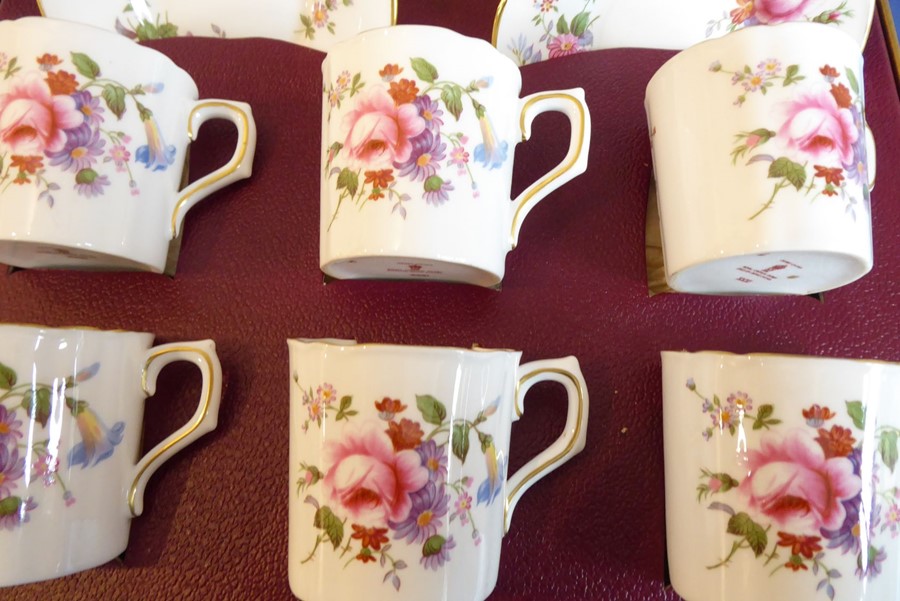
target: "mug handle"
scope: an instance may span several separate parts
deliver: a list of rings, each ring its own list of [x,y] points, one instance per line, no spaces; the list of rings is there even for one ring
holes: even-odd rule
[[[588,392],[577,358],[570,356],[565,358],[535,361],[519,366],[515,402],[515,421],[523,414],[523,408],[521,402],[526,394],[534,384],[545,381],[552,381],[561,384],[567,389],[568,405],[566,423],[562,434],[546,449],[535,456],[508,479],[507,488],[508,492],[504,512],[504,532],[508,531],[512,514],[520,498],[534,483],[566,462],[583,450],[585,444],[589,405]]]
[[[566,90],[541,92],[530,95],[520,100],[520,126],[523,142],[530,138],[532,122],[539,114],[550,111],[562,112],[570,120],[570,142],[568,152],[562,161],[547,174],[523,191],[510,205],[510,241],[512,248],[516,247],[522,222],[526,216],[539,201],[586,170],[591,133],[591,119],[582,88],[575,88]]]
[[[876,146],[874,137],[867,123],[864,128],[865,130],[865,137],[866,155],[868,170],[868,185],[870,193],[874,189],[876,177]]]
[[[197,409],[190,421],[158,444],[143,457],[134,467],[134,478],[128,494],[128,504],[131,515],[136,517],[142,514],[144,490],[149,479],[161,465],[179,451],[200,437],[216,428],[222,389],[221,365],[215,351],[215,343],[211,340],[183,342],[155,346],[147,351],[142,371],[142,389],[148,397],[155,393],[157,378],[163,367],[178,360],[194,363],[200,369],[202,376],[201,398]]]
[[[242,102],[216,99],[204,99],[194,103],[188,118],[188,136],[191,141],[195,140],[201,125],[211,119],[224,119],[232,122],[237,127],[238,137],[235,151],[228,163],[194,182],[182,190],[176,201],[172,211],[169,236],[172,240],[179,235],[186,213],[198,202],[207,196],[234,182],[250,177],[256,146],[256,128],[251,108],[248,104]]]

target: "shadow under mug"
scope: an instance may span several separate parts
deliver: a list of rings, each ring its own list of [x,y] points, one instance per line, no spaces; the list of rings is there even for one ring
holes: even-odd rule
[[[0,566],[0,587],[54,578],[97,566],[118,557],[127,548],[130,520],[143,512],[143,492],[150,477],[165,461],[216,426],[222,387],[221,369],[213,341],[180,342],[152,347],[153,334],[76,328],[61,329],[20,325],[0,325],[0,547],[5,551]],[[165,366],[178,360],[195,364],[203,375],[200,402],[191,420],[140,458],[144,399],[154,394],[158,375]]]
[[[323,86],[320,265],[325,274],[337,278],[432,279],[496,287],[504,276],[506,254],[516,246],[522,221],[538,201],[586,170],[591,130],[590,117],[582,89],[539,92],[520,99],[521,76],[516,65],[483,40],[466,37],[447,29],[425,26],[398,26],[368,31],[332,47],[323,64]],[[570,124],[568,153],[558,165],[510,201],[515,145],[529,138],[534,117],[549,110],[564,113]]]
[[[766,354],[737,355],[713,352],[662,352],[667,547],[669,571],[674,590],[687,601],[884,601],[897,598],[900,567],[900,469],[897,464],[900,433],[900,363]]]
[[[257,132],[249,104],[215,99],[198,100],[198,89],[191,77],[160,52],[133,43],[125,37],[76,23],[33,17],[0,23],[0,262],[19,267],[164,271],[171,241],[178,238],[186,212],[207,195],[251,175]],[[187,149],[202,124],[211,119],[226,119],[237,127],[236,149],[227,164],[182,189]]]
[[[839,30],[816,23],[787,23],[764,27],[752,27],[695,46],[676,55],[659,69],[647,86],[646,105],[657,188],[664,259],[668,283],[675,291],[708,294],[811,294],[839,287],[865,275],[873,266],[870,190],[875,179],[875,147],[865,121],[862,58],[858,43]]]
[[[289,340],[291,377],[290,410],[290,485],[288,569],[292,593],[305,601],[333,599],[392,598],[401,601],[481,601],[491,593],[497,582],[501,543],[518,500],[531,485],[579,453],[585,445],[589,398],[577,360],[572,357],[519,364],[521,353],[516,351],[365,344],[336,340]],[[525,395],[535,383],[549,380],[564,385],[568,395],[567,416],[563,434],[506,480],[511,424],[522,414]]]

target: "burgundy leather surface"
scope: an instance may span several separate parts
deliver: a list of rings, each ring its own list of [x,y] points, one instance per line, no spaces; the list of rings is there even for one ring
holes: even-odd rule
[[[535,486],[521,500],[504,544],[499,582],[491,601],[574,599],[649,601],[678,599],[664,588],[664,498],[659,350],[666,349],[761,351],[900,360],[900,137],[900,108],[881,26],[876,22],[866,52],[865,75],[868,119],[878,143],[878,181],[873,199],[876,268],[865,278],[816,300],[809,298],[710,298],[671,294],[648,298],[644,257],[644,223],[650,165],[643,104],[644,85],[672,52],[637,50],[602,51],[523,68],[523,93],[583,85],[594,120],[589,172],[542,202],[524,222],[519,245],[509,256],[502,292],[461,285],[414,282],[337,282],[324,286],[318,266],[320,53],[269,40],[174,39],[151,43],[194,76],[202,96],[244,100],[252,104],[260,136],[253,177],[203,202],[188,215],[177,276],[20,271],[0,278],[0,321],[64,325],[79,324],[155,332],[158,342],[215,338],[226,377],[219,428],[163,466],[148,485],[144,515],[132,523],[130,546],[121,561],[58,580],[2,590],[3,600],[287,599],[288,399],[287,337],[337,337],[394,343],[518,348],[527,360],[574,354],[579,358],[592,396],[587,448],[579,457]],[[147,403],[144,446],[148,449],[191,416],[200,381],[189,366],[171,366],[164,371],[158,395]],[[548,444],[563,428],[563,391],[543,383],[528,396],[525,416],[513,427],[512,470]],[[400,1],[400,22],[446,25],[489,40],[495,4],[476,0],[439,2]],[[563,118],[547,115],[536,122],[532,139],[517,150],[516,192],[563,157],[567,135]],[[205,126],[191,153],[193,176],[208,172],[229,157],[235,134],[224,124]],[[0,18],[37,14],[33,0],[2,0]],[[377,589],[371,598],[391,598]]]

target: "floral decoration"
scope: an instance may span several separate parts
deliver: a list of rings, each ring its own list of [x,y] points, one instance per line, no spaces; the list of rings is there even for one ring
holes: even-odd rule
[[[451,523],[458,522],[457,536],[465,532],[473,545],[479,545],[482,539],[473,516],[473,505],[494,503],[502,487],[505,471],[490,434],[481,428],[498,409],[499,398],[471,419],[449,419],[446,405],[431,395],[416,395],[414,403],[388,397],[373,402],[378,418],[355,421],[351,395],[344,395],[338,404],[334,386],[322,383],[313,398],[312,388],[305,388],[295,381],[303,392],[302,404],[309,412],[303,426],[304,433],[313,422],[320,426],[330,410],[336,411],[335,418],[348,421],[340,435],[325,441],[322,466],[300,462],[296,493],[316,509],[312,525],[317,534],[309,553],[301,563],[314,561],[321,546],[330,547],[340,559],[346,558],[345,568],[355,563],[376,564],[384,573],[381,580],[400,590],[402,571],[409,568],[407,561],[414,553],[423,569],[436,571],[453,558],[453,550],[462,542],[447,533]],[[474,477],[466,474],[452,480],[448,474],[450,453],[464,466],[474,439],[484,458],[488,475],[474,491]]]
[[[180,34],[178,26],[169,20],[168,13],[163,16],[157,14],[154,20],[149,19],[146,14],[138,15],[134,9],[133,4],[129,2],[123,10],[121,15],[116,18],[115,31],[131,39],[141,42],[151,40],[177,37],[181,35],[188,37],[195,35],[189,31]],[[210,23],[212,37],[227,38],[226,32],[216,24]],[[144,4],[149,7],[149,3],[145,0]]]
[[[335,35],[335,24],[331,17],[334,12],[341,6],[347,7],[353,5],[353,0],[324,0],[314,2],[311,10],[309,14],[300,14],[302,29],[297,32],[302,31],[308,40],[314,40],[318,30],[324,29],[330,34]]]
[[[51,385],[28,381],[20,383],[16,371],[0,362],[0,529],[13,530],[30,521],[30,512],[39,507],[33,496],[27,494],[31,483],[39,482],[46,488],[57,487],[67,508],[76,503],[76,498],[59,472],[61,459],[67,461],[70,467],[91,468],[111,456],[123,439],[125,424],[120,421],[109,427],[86,401],[74,399],[78,385],[94,377],[100,369],[100,363],[95,363],[71,376],[54,379]],[[59,435],[51,432],[59,430],[62,415],[54,414],[64,406],[67,414],[74,418],[81,440],[71,448],[67,456],[61,456]],[[30,428],[30,445],[22,442]],[[47,432],[46,438],[42,437],[41,431]]]
[[[786,22],[809,22],[834,25],[840,25],[854,16],[853,10],[847,8],[847,0],[842,1],[834,5],[823,8],[821,0],[735,0],[735,8],[722,14],[721,18],[711,20],[707,23],[706,38],[710,37],[724,27],[726,34],[748,26],[761,25],[773,25]]]
[[[855,220],[859,201],[853,192],[857,188],[861,189],[864,206],[868,212],[869,199],[863,102],[859,82],[853,70],[846,67],[842,72],[830,65],[823,65],[815,76],[802,75],[798,65],[785,66],[774,57],[759,61],[755,69],[746,64],[742,69],[728,70],[717,60],[708,67],[712,73],[731,75],[732,86],[739,86],[741,90],[733,104],[743,106],[753,94],[765,95],[774,87],[797,86],[797,91],[789,102],[783,103],[773,115],[775,130],[765,126],[735,134],[736,143],[731,153],[733,165],[746,158],[748,166],[758,163],[768,163],[767,177],[776,180],[771,195],[749,219],[754,219],[771,208],[777,196],[783,189],[792,188],[813,200],[820,196],[840,198],[845,204],[845,212]]]
[[[593,36],[591,28],[600,16],[591,13],[597,0],[586,0],[580,11],[568,17],[560,13],[559,0],[534,0],[533,5],[534,15],[531,20],[533,26],[541,32],[537,43],[530,43],[525,34],[520,34],[518,38],[510,42],[508,47],[519,66],[543,61],[545,51],[549,60],[583,52],[593,44]]]
[[[727,568],[737,553],[751,552],[765,566],[772,566],[770,575],[788,569],[799,578],[810,578],[810,585],[832,600],[846,575],[834,567],[836,559],[855,555],[855,577],[861,579],[878,577],[887,554],[883,537],[888,532],[893,539],[900,533],[900,487],[879,488],[879,472],[886,469],[892,474],[897,464],[900,429],[885,424],[874,429],[877,447],[872,467],[862,468],[864,461],[862,440],[866,426],[866,411],[861,401],[849,400],[839,411],[816,403],[801,411],[804,427],[784,428],[773,404],[760,404],[754,413],[754,400],[742,390],[730,394],[723,403],[717,394],[710,399],[699,392],[693,378],[685,385],[702,400],[701,411],[709,416],[711,423],[701,434],[708,441],[715,437],[738,437],[738,447],[746,456],[746,474],[731,474],[700,468],[697,502],[711,501],[707,509],[728,513],[727,534],[735,536],[729,553],[707,569]],[[747,451],[747,430],[762,431],[758,446]],[[871,486],[864,485],[863,478],[871,478]],[[863,490],[871,491],[871,496],[863,497]]]
[[[328,228],[333,224],[345,199],[363,207],[368,203],[386,199],[393,203],[392,211],[405,219],[407,212],[404,203],[413,200],[413,196],[397,186],[402,182],[419,186],[418,195],[427,205],[438,207],[448,202],[455,186],[446,169],[454,169],[457,178],[467,177],[473,198],[480,196],[470,164],[472,159],[486,169],[498,169],[507,159],[508,143],[498,139],[484,105],[476,99],[478,92],[490,87],[492,79],[488,77],[475,80],[464,86],[454,82],[440,80],[437,68],[424,58],[411,58],[410,66],[415,76],[404,77],[405,68],[397,64],[386,64],[378,73],[380,82],[368,86],[361,73],[342,72],[335,81],[326,83],[323,89],[329,122],[332,109],[353,98],[353,108],[344,115],[341,126],[341,140],[331,142],[327,147],[324,176],[332,182],[339,197]],[[465,109],[464,100],[468,100],[478,120],[483,141],[470,150],[468,136],[460,132],[449,131],[450,116],[457,123]]]
[[[87,198],[102,196],[115,177],[127,177],[132,196],[141,194],[132,170],[139,164],[153,171],[166,170],[174,161],[176,148],[165,144],[152,111],[141,102],[140,97],[163,91],[163,83],[152,83],[129,86],[103,76],[100,65],[86,54],[72,52],[68,62],[49,52],[35,58],[35,67],[27,68],[16,58],[0,53],[0,74],[5,92],[0,95],[0,193],[13,185],[33,185],[40,191],[37,198],[53,206],[55,192],[66,186]],[[144,126],[146,143],[135,147],[130,136],[115,126],[128,111],[128,99],[133,104]]]

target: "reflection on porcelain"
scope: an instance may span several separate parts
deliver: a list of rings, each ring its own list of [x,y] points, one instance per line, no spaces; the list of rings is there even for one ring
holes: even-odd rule
[[[0,23],[0,261],[20,267],[54,267],[140,269],[163,272],[170,240],[177,236],[186,211],[203,197],[228,184],[250,175],[255,144],[255,130],[250,109],[245,103],[216,100],[197,101],[197,88],[190,76],[154,50],[127,43],[122,37],[77,24],[38,17]],[[229,164],[179,191],[188,145],[201,122],[214,118],[230,119],[239,129],[236,151]]]
[[[646,0],[639,2],[624,0],[500,0],[495,18],[492,43],[520,66],[588,51],[608,48],[635,47],[670,49],[683,49],[710,38],[716,38],[745,27],[793,22],[811,22],[829,25],[852,36],[862,49],[866,42],[874,13],[875,0],[709,0],[702,2],[671,2],[664,0]]]
[[[670,567],[675,590],[689,601],[780,599],[882,600],[894,597],[900,562],[900,479],[897,470],[900,414],[888,394],[900,385],[900,365],[807,357],[664,352],[663,367],[667,510]],[[748,586],[730,586],[730,582],[753,582]]]
[[[685,292],[712,293],[814,293],[846,284],[866,274],[872,267],[870,188],[874,180],[874,144],[865,122],[861,53],[852,40],[838,31],[816,24],[787,23],[768,27],[746,29],[683,51],[660,68],[647,87],[646,105],[657,185],[667,281],[672,288]]]
[[[496,583],[501,539],[518,499],[533,483],[580,452],[585,442],[589,398],[576,360],[571,357],[519,365],[520,352],[383,345],[357,345],[351,341],[291,340],[291,486],[288,567],[293,594],[308,601],[369,596],[406,600],[481,600],[488,596]],[[569,399],[565,431],[557,440],[506,481],[511,423],[519,417],[522,397],[534,383],[550,380],[565,385]]]
[[[365,30],[391,25],[396,22],[396,0],[264,0],[251,3],[241,2],[180,2],[172,0],[132,0],[128,2],[113,0],[37,0],[42,13],[50,17],[88,24],[116,32],[138,41],[185,36],[196,36],[225,38],[264,37],[287,41],[319,50],[327,50],[331,45]]]
[[[464,37],[449,30],[422,26],[401,26],[368,32],[333,47],[323,64],[322,205],[320,265],[327,274],[339,278],[369,277],[460,281],[493,287],[503,278],[505,255],[514,246],[522,220],[536,202],[585,170],[590,136],[590,121],[581,89],[538,93],[520,100],[521,77],[514,65],[483,41]],[[544,111],[560,111],[568,117],[571,125],[569,150],[562,163],[513,201],[509,201],[515,145],[528,137],[532,118]]]
[[[144,489],[149,478],[165,460],[216,426],[221,389],[221,373],[213,341],[168,344],[151,348],[152,334],[78,328],[58,329],[35,326],[0,325],[0,545],[6,552],[0,567],[0,587],[62,576],[105,563],[123,552],[127,544],[130,518],[142,512]],[[200,404],[191,421],[161,442],[139,461],[144,397],[152,395],[159,370],[175,360],[196,363],[204,378]]]

